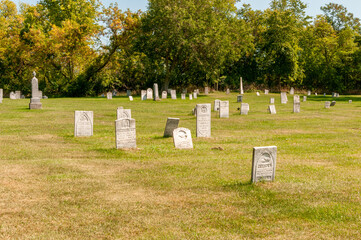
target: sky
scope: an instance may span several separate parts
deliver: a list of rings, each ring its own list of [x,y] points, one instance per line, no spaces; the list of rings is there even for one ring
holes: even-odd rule
[[[311,16],[315,16],[322,13],[320,7],[325,5],[328,3],[332,2],[340,4],[346,7],[349,12],[353,13],[356,17],[361,18],[361,0],[303,0],[308,6],[306,13]],[[117,2],[119,7],[124,10],[128,9],[135,11],[140,9],[143,11],[147,10],[148,1],[146,0],[102,0],[101,1],[106,7],[111,3]],[[263,10],[269,7],[269,2],[272,0],[242,0],[238,5],[245,3],[250,4],[253,9]],[[39,0],[16,0],[17,3],[22,2],[32,4],[36,4]]]

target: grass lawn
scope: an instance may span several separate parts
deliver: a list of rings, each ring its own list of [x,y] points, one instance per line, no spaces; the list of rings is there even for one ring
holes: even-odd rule
[[[119,97],[108,100],[104,98],[77,98],[43,99],[43,110],[28,110],[29,99],[14,100],[4,99],[0,111],[0,239],[341,239],[361,239],[361,96],[338,97],[336,106],[329,109],[324,109],[324,101],[333,99],[329,96],[309,96],[306,102],[301,102],[301,113],[293,114],[293,97],[288,95],[289,103],[280,105],[280,94],[262,95],[258,98],[255,93],[246,93],[243,101],[250,104],[249,116],[240,115],[237,109],[236,94],[214,93],[193,100],[169,99],[156,102],[150,100],[141,101],[138,95],[132,103],[125,97]],[[252,151],[255,146],[278,146],[276,177],[275,182],[251,184]],[[230,101],[230,119],[220,119],[212,111],[212,138],[196,138],[196,118],[190,113],[197,103],[213,103],[216,98]],[[115,149],[115,129],[116,109],[120,106],[131,109],[136,125],[138,150],[124,151]],[[178,150],[173,147],[173,138],[162,138],[167,117],[180,117],[180,127],[189,128],[192,133],[194,150]],[[94,110],[94,137],[74,138],[74,110]],[[275,97],[277,115],[271,115],[267,113],[270,97]],[[225,150],[211,150],[219,146]]]

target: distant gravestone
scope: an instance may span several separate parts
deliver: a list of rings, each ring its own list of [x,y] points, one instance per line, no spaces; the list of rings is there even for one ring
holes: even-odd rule
[[[338,98],[339,97],[339,93],[336,93],[336,97]]]
[[[147,100],[147,91],[145,90],[141,90],[141,98],[142,102],[143,100]]]
[[[166,126],[164,132],[164,137],[172,137],[173,135],[173,131],[177,128],[178,128],[179,123],[180,119],[178,118],[172,118],[168,117],[167,119]]]
[[[146,98],[147,97],[146,99],[153,99],[153,90],[150,88],[149,89],[148,87],[147,92]]]
[[[307,95],[310,96],[311,95],[311,91],[309,90],[308,89]]]
[[[293,95],[294,93],[294,88],[292,86],[290,90],[290,95]]]
[[[229,101],[220,101],[219,113],[219,117],[222,118],[229,118]]]
[[[0,103],[2,103],[3,99],[3,89],[0,89]]]
[[[282,104],[286,104],[288,101],[287,97],[287,93],[285,92],[281,92],[281,102]]]
[[[269,90],[266,89],[264,94],[266,95],[269,94]]]
[[[154,95],[154,99],[152,100],[156,101],[159,101],[160,100],[159,95],[158,84],[156,83],[154,83],[153,88]]]
[[[194,91],[199,95],[200,93],[199,89],[195,89]]]
[[[325,103],[325,107],[326,109],[330,108],[331,103],[329,102],[331,101],[326,101]]]
[[[316,91],[315,94],[316,97],[318,95]]]
[[[276,110],[275,105],[269,105],[268,110],[269,113],[272,114],[276,114]]]
[[[115,121],[116,142],[116,149],[129,149],[136,148],[136,134],[135,119],[130,118],[128,119],[123,118]]]
[[[244,94],[243,85],[243,80],[241,76],[240,79],[240,94],[243,95]]]
[[[180,149],[193,149],[193,145],[191,133],[189,129],[185,128],[175,128],[173,132],[173,139],[175,148]]]
[[[293,111],[295,113],[300,113],[300,97],[298,95],[294,95]]]
[[[168,90],[168,94],[171,94],[172,89],[168,88],[167,92]]]
[[[17,99],[21,99],[21,91],[15,91],[16,100]]]
[[[93,111],[75,111],[75,122],[74,135],[75,137],[92,136],[93,134]]]
[[[38,86],[38,79],[36,78],[36,74],[37,73],[33,72],[32,85],[32,95],[29,106],[29,109],[41,109],[42,107],[42,103],[40,102],[40,98],[42,94],[43,93],[39,93]]]
[[[303,96],[303,102],[306,102],[307,100],[307,96]]]
[[[192,94],[189,94],[189,100],[193,100]]]
[[[25,99],[25,95],[21,95],[20,99],[21,97],[21,99]],[[43,99],[48,99],[48,97],[47,96],[43,96]]]
[[[131,118],[131,109],[123,109],[123,107],[118,107],[117,110],[117,120],[120,119],[124,119],[122,118],[129,119]]]
[[[241,103],[241,113],[240,111],[241,115],[248,115],[249,109],[249,104],[247,103]]]
[[[197,104],[196,109],[197,114],[196,131],[196,136],[199,137],[211,137],[211,104]]]
[[[162,91],[162,99],[167,99],[167,92],[166,91]]]
[[[132,94],[131,90],[127,90],[127,97],[131,96]],[[115,96],[117,94],[114,95],[114,90],[113,92],[113,96]]]
[[[177,99],[176,92],[176,90],[171,90],[171,99],[175,99],[173,100]]]
[[[186,99],[186,94],[184,93],[181,94],[181,99],[184,100]]]
[[[238,95],[237,98],[237,102],[239,102],[237,103],[242,102],[243,98],[243,96],[242,95]]]
[[[275,146],[270,146],[268,147],[257,147],[253,148],[252,174],[252,183],[254,183],[262,181],[274,181],[275,177],[276,164],[277,152],[277,147]]]
[[[332,94],[332,98],[335,97],[335,93],[333,91]]]
[[[219,111],[219,104],[221,100],[216,99],[215,101],[214,99],[214,111]]]
[[[10,99],[15,100],[16,98],[16,94],[14,92],[10,92]]]
[[[193,98],[196,99],[197,99],[197,92],[195,90],[193,93]]]
[[[112,99],[112,92],[107,92],[107,99],[110,100]]]
[[[326,96],[326,93],[324,93],[324,96]]]
[[[352,103],[352,100],[349,100],[349,103]],[[0,89],[1,92],[3,90],[1,89]],[[3,94],[1,93],[0,93],[1,95]],[[2,98],[2,97],[1,96],[1,98]]]
[[[332,107],[336,105],[336,101],[332,101],[330,105]]]
[[[209,88],[207,87],[205,87],[205,95],[208,95],[209,93]]]
[[[112,94],[114,98],[115,96],[117,96],[117,90],[114,89],[112,93]],[[129,90],[130,91],[130,90]],[[131,93],[131,92],[130,93]]]
[[[227,88],[226,93],[227,95],[230,94],[230,90],[231,89]]]
[[[133,101],[133,96],[129,96],[129,100],[132,101]]]
[[[192,115],[196,116],[197,115],[196,112],[196,106],[193,110],[192,108]]]
[[[275,103],[275,99],[274,98],[270,98],[270,104],[274,104]]]
[[[255,93],[257,94],[255,95],[260,96],[260,93],[258,92]]]

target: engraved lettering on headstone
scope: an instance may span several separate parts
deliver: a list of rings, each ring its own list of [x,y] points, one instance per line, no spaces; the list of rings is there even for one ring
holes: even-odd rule
[[[211,137],[211,104],[197,104],[196,108],[197,116],[196,131],[197,129],[196,136],[199,137]]]
[[[93,134],[93,111],[75,111],[75,124],[74,135],[75,137],[84,136],[92,136]]]
[[[191,133],[189,129],[185,128],[178,128],[173,130],[173,139],[175,148],[182,149],[193,149],[193,145]]]
[[[130,118],[128,119],[120,119],[115,121],[116,142],[116,148],[119,149],[127,149],[136,148],[136,133],[135,120]]]
[[[252,174],[252,182],[255,183],[261,181],[274,181],[275,177],[276,164],[277,152],[277,147],[275,146],[271,146],[269,147],[257,147],[253,148]]]

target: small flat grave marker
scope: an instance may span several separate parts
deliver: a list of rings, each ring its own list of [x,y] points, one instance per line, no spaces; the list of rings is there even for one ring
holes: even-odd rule
[[[332,101],[330,105],[332,107],[336,105],[336,101]]]
[[[258,92],[255,93],[257,94],[255,95],[260,96],[260,93]]]

